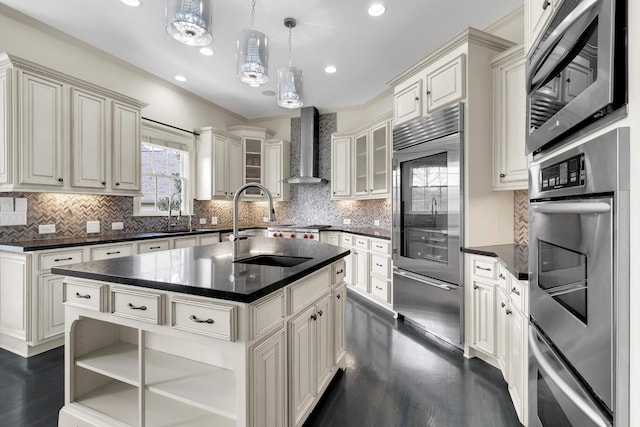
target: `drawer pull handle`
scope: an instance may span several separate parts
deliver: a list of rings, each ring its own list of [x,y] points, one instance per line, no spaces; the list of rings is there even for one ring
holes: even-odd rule
[[[195,315],[192,315],[188,318],[194,322],[198,323],[202,323],[213,324],[214,322],[214,320],[210,318],[209,318],[205,320],[198,319]]]
[[[492,271],[492,269],[488,267],[486,267],[476,266],[477,269],[485,271]]]
[[[376,248],[381,249],[384,247],[380,245],[376,245]]]
[[[383,289],[383,288],[376,285],[376,287],[375,285],[376,289],[380,290],[381,292]]]
[[[133,310],[139,310],[143,311],[147,310],[147,307],[143,305],[141,306],[135,306],[131,303],[128,303],[128,307]]]
[[[54,259],[54,262],[58,262],[62,261],[73,260],[73,257],[69,257],[65,258],[62,258]]]
[[[516,287],[513,287],[512,289],[512,293],[516,294],[516,295],[520,296],[520,293]]]
[[[310,318],[315,321],[316,319],[317,321],[317,316],[316,314],[312,314]]]
[[[161,249],[161,246],[152,246],[148,249],[152,250],[157,249]]]
[[[111,255],[120,254],[120,251],[116,251],[112,252],[107,252],[106,255]]]
[[[376,263],[376,266],[380,267],[384,267],[382,266],[384,265]]]
[[[511,315],[512,313],[513,312],[509,309],[507,309],[506,312],[507,315]]]
[[[75,295],[78,298],[90,299],[91,297],[91,295],[87,294],[81,294],[78,292],[76,292]]]
[[[341,269],[337,271],[336,274],[339,275],[344,273],[344,271],[345,270]]]
[[[506,279],[506,278],[501,272],[499,275],[500,280],[501,279]]]
[[[478,289],[478,285],[474,284],[473,287],[473,289]]]

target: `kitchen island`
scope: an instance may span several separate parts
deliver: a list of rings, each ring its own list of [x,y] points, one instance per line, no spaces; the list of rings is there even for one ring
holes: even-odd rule
[[[52,273],[64,275],[65,323],[65,405],[60,412],[59,425],[210,426],[297,426],[302,425],[339,369],[345,369],[344,326],[345,310],[344,259],[349,251],[335,246],[313,241],[256,238],[214,245],[165,251],[54,268]]]

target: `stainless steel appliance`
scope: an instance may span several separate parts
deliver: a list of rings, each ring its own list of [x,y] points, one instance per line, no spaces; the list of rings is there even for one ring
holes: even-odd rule
[[[393,139],[392,235],[394,284],[393,289],[393,310],[411,323],[459,347],[462,341],[461,318],[462,298],[460,248],[463,234],[462,219],[463,145],[463,104],[458,104],[424,117],[415,119],[394,128]]]
[[[300,238],[320,241],[320,231],[331,227],[328,225],[278,225],[276,226],[268,227],[267,230],[268,237],[279,238]]]
[[[624,426],[628,424],[629,278],[629,128],[619,128],[606,133],[565,152],[547,159],[530,168],[530,219],[529,223],[530,289],[529,425],[534,427],[569,426]]]
[[[526,77],[528,134],[526,140],[526,153],[537,152],[572,134],[580,128],[617,110],[627,102],[626,48],[626,0],[569,0],[562,2],[537,45],[532,48],[526,63]]]

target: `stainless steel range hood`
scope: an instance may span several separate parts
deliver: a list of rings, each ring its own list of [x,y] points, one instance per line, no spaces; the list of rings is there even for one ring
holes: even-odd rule
[[[292,176],[283,180],[290,184],[312,184],[327,183],[327,180],[319,177],[319,115],[318,111],[314,106],[301,108],[301,112],[300,125],[301,129],[300,150],[300,167],[299,176]]]

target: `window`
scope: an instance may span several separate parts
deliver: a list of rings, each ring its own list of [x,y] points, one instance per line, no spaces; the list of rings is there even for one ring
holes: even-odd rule
[[[142,130],[143,140],[141,144],[141,167],[142,197],[136,197],[134,205],[134,215],[141,216],[167,216],[170,202],[172,211],[180,211],[184,214],[191,214],[192,209],[190,185],[190,170],[190,152],[193,138],[186,135],[177,134],[172,130],[168,131],[155,124],[151,125],[145,123]]]

